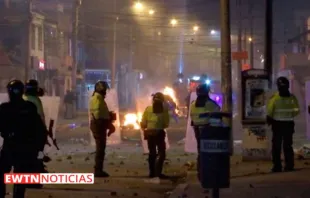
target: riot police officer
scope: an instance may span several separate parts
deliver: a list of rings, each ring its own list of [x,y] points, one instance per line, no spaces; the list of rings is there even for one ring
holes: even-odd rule
[[[278,92],[273,95],[269,100],[267,106],[267,123],[271,126],[273,135],[272,140],[272,153],[273,165],[272,172],[282,172],[281,155],[281,147],[283,146],[284,155],[285,159],[285,171],[290,171],[294,170],[294,153],[292,145],[293,143],[294,123],[294,119],[300,112],[300,110],[297,98],[289,92],[289,82],[287,78],[283,77],[278,77],[277,82]]]
[[[196,89],[197,99],[192,102],[190,106],[190,110],[191,124],[193,126],[197,143],[197,154],[198,152],[197,160],[197,164],[198,176],[199,174],[200,166],[199,168],[200,160],[200,135],[199,126],[201,126],[207,124],[213,120],[206,118],[199,118],[199,115],[203,113],[210,112],[219,112],[220,108],[218,104],[209,97],[210,87],[208,84],[205,83],[203,84],[198,85]]]
[[[1,135],[3,138],[3,144],[0,156],[0,198],[4,198],[6,193],[6,188],[4,182],[4,174],[10,172],[13,165],[15,173],[32,173],[36,172],[38,153],[43,151],[46,140],[46,135],[41,131],[46,129],[40,117],[34,104],[23,100],[24,84],[18,80],[11,80],[7,86],[7,89],[9,97],[9,102],[3,103],[0,106],[0,127]],[[18,185],[14,185],[14,193],[13,198],[24,198],[26,185],[16,184]],[[33,185],[30,187],[39,187]]]
[[[32,102],[37,108],[38,113],[45,124],[45,119],[43,107],[41,99],[39,97],[39,92],[40,90],[39,85],[37,80],[32,79],[28,81],[27,81],[25,85],[25,94],[23,95],[23,99],[27,101]]]
[[[43,89],[39,87],[39,85],[38,81],[34,79],[31,79],[27,81],[25,85],[25,92],[23,96],[23,99],[32,103],[36,106],[38,114],[39,114],[44,124],[46,124],[45,121],[45,117],[42,102],[40,98],[38,98],[44,95],[44,93]],[[47,162],[51,161],[50,157],[47,156],[42,153],[43,157],[44,155],[43,159],[38,159],[38,170],[42,170],[39,172],[47,173],[46,166],[44,165],[44,161]],[[46,133],[46,135],[49,135],[45,132],[47,131],[42,131],[42,133]]]
[[[166,157],[166,149],[165,138],[166,134],[165,129],[168,128],[170,120],[169,113],[167,108],[164,104],[165,100],[164,95],[159,92],[153,95],[153,104],[147,107],[143,113],[142,120],[140,124],[141,128],[144,132],[144,137],[147,141],[149,152],[149,156],[148,160],[149,164],[149,177],[155,180],[159,181],[160,177],[162,179],[168,178],[162,172],[164,161]],[[157,152],[158,149],[158,154]]]
[[[96,149],[95,164],[94,171],[95,177],[109,177],[109,174],[103,171],[103,167],[105,155],[106,146],[107,142],[107,136],[109,136],[115,132],[115,128],[113,122],[116,118],[115,114],[109,111],[108,107],[105,101],[105,97],[108,89],[109,88],[107,83],[103,81],[98,81],[95,85],[94,91],[89,103],[90,123],[90,128],[94,137],[96,145]]]

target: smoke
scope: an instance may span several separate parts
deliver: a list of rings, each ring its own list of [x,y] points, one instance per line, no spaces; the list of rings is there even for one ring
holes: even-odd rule
[[[157,79],[155,80],[149,80],[146,82],[141,86],[139,95],[136,99],[136,106],[137,112],[143,112],[147,106],[151,105],[152,103],[152,94],[156,93],[157,92],[161,92],[164,90],[165,86],[170,86],[170,85]]]

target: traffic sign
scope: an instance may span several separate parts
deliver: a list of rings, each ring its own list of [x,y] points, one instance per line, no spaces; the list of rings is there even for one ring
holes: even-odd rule
[[[240,52],[233,52],[232,55],[232,59],[235,60],[239,61],[242,60],[247,60],[248,58],[248,52],[246,51],[242,51]]]

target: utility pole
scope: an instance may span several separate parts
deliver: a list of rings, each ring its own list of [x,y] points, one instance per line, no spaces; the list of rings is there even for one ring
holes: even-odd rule
[[[243,50],[248,52],[248,48],[247,43],[248,45],[247,41],[248,43],[247,35],[247,31],[245,27],[243,27],[243,43],[242,41],[243,46]],[[248,62],[248,61],[246,58],[244,61],[244,64],[247,64]]]
[[[250,36],[249,40],[250,48],[250,67],[253,68],[254,68],[254,46],[253,29],[253,12],[252,14],[253,10],[253,1],[250,0],[249,3],[250,9],[249,7],[250,21]]]
[[[111,88],[115,88],[116,80],[115,81],[116,77],[116,49],[117,33],[116,31],[118,18],[115,14],[115,18],[114,21],[115,19],[113,26],[113,52],[111,72]],[[116,13],[116,0],[114,0],[114,13]]]
[[[80,9],[82,2],[82,0],[75,0],[74,2],[73,9],[74,7],[73,20],[73,30],[72,49],[72,56],[73,60],[71,74],[71,91],[75,91],[76,87],[77,68],[78,64],[78,41],[79,23],[79,17]]]
[[[29,80],[30,75],[32,71],[31,51],[32,45],[32,36],[31,38],[32,30],[32,0],[28,0],[27,14],[28,16],[26,23],[26,40],[25,61],[25,65],[24,69],[25,75],[24,74],[25,80],[24,78],[25,82],[28,80]]]
[[[232,83],[231,68],[232,70],[231,63],[231,48],[230,27],[230,1],[228,0],[222,0],[220,1],[221,11],[221,62],[221,84],[222,92],[224,93],[223,104],[223,111],[226,112],[232,113]],[[231,118],[229,124],[231,125]]]
[[[238,19],[238,35],[237,48],[238,52],[241,52],[242,50],[242,16],[241,1],[243,0],[236,0],[237,5]],[[240,81],[241,74],[240,76],[240,71],[242,71],[242,60],[238,60],[238,78]],[[240,87],[239,85],[238,87]]]
[[[239,52],[244,51],[242,48],[242,25],[243,27],[242,20],[242,0],[236,0],[238,16],[238,32],[237,51]],[[237,86],[236,91],[237,89],[237,93],[238,103],[237,101],[238,112],[242,112],[242,101],[241,103],[242,93],[241,87],[242,85],[241,81],[242,75],[241,77],[242,67],[242,60],[238,60],[237,65],[237,71],[236,75],[238,80],[237,82]],[[240,117],[239,116],[241,122],[241,115]]]
[[[265,7],[266,5],[265,14],[265,49],[264,54],[265,52],[264,59],[265,59],[264,63],[264,67],[267,72],[269,75],[269,87],[272,88],[273,69],[272,64],[273,64],[272,55],[272,41],[273,33],[272,28],[273,22],[273,18],[272,14],[273,10],[273,0],[265,0]]]
[[[223,112],[227,112],[228,113],[233,114],[232,109],[232,75],[231,52],[231,44],[230,21],[230,0],[220,0],[220,10],[221,32],[221,87],[223,95]],[[213,194],[213,198],[218,198],[220,197],[218,188],[214,188],[212,194]],[[227,123],[231,128],[232,129],[232,119],[231,117],[227,119]],[[231,129],[230,131],[230,136],[232,140],[232,131]]]

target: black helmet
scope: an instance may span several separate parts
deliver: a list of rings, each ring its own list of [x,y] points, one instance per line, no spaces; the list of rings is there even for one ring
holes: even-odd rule
[[[38,88],[38,96],[40,97],[44,96],[45,92],[46,91],[42,88]]]
[[[207,84],[203,83],[205,84],[201,84],[197,86],[196,91],[197,96],[207,96],[209,94],[210,88]]]
[[[38,88],[39,84],[37,80],[33,79],[31,79],[27,81],[26,84],[26,88],[29,87],[33,87]]]
[[[282,76],[277,79],[277,84],[278,88],[287,88],[288,90],[289,86],[289,80],[285,77]]]
[[[159,101],[165,102],[163,101],[165,101],[165,97],[163,93],[159,92],[156,93],[152,95],[153,97],[153,101],[156,101],[154,100]]]
[[[39,90],[39,85],[38,81],[34,79],[31,79],[27,81],[25,85],[25,93],[28,94],[33,95],[37,95]]]
[[[7,90],[10,100],[14,98],[15,99],[21,99],[24,92],[24,85],[22,81],[18,80],[14,80],[10,81],[7,85]]]
[[[109,88],[108,83],[104,81],[99,81],[95,84],[95,88],[94,91],[98,93],[102,93],[107,91]]]
[[[206,74],[202,74],[200,77],[201,80],[207,80],[208,79],[208,75]]]

